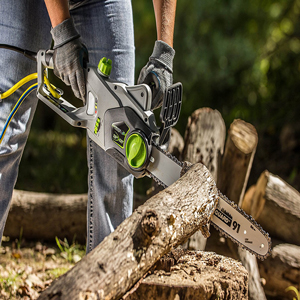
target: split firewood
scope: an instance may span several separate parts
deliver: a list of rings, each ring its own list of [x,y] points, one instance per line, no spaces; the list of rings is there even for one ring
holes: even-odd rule
[[[217,180],[219,167],[223,153],[225,141],[226,131],[225,123],[220,113],[216,110],[208,108],[200,108],[193,113],[189,118],[185,133],[184,149],[182,155],[184,161],[188,161],[194,163],[202,162],[210,171],[215,181]],[[207,239],[198,231],[189,239],[186,248],[194,250],[204,250],[205,248]]]
[[[209,172],[202,164],[196,164],[186,174],[165,190],[157,194],[135,210],[132,215],[117,227],[115,231],[105,238],[103,242],[85,257],[72,269],[56,281],[40,295],[39,300],[70,299],[74,300],[89,299],[87,295],[92,295],[96,299],[119,299],[141,278],[145,275],[154,264],[165,254],[182,243],[203,226],[208,223],[216,207],[218,199],[218,192]]]
[[[249,212],[254,218],[271,236],[288,243],[300,245],[300,193],[279,177],[274,175],[267,171],[264,171],[258,180],[252,198],[250,194],[245,198],[243,206],[251,208]]]
[[[258,136],[254,126],[242,120],[236,119],[231,125],[228,133],[223,160],[222,160],[220,176],[217,181],[219,189],[228,196],[232,195],[239,196],[239,198],[228,197],[233,201],[240,205],[240,199],[243,199],[249,176],[258,141]]]

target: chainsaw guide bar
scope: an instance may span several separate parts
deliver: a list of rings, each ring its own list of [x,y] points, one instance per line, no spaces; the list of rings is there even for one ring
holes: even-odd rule
[[[271,239],[268,233],[264,231],[260,225],[250,216],[245,213],[237,204],[231,201],[218,190],[218,204],[211,218],[211,223],[222,236],[229,238],[235,243],[251,253],[261,260],[266,259],[271,253]],[[180,162],[177,158],[162,149],[158,146],[153,146],[154,161],[147,169],[151,178],[160,185],[166,188],[175,181],[180,178],[180,173],[184,163]],[[160,165],[167,163],[168,168],[159,168]],[[170,173],[173,177],[173,182],[170,184]],[[174,176],[178,176],[179,173],[179,177],[174,180]],[[158,159],[160,162],[155,163]],[[161,172],[165,170],[165,174]],[[160,172],[156,171],[159,169]]]

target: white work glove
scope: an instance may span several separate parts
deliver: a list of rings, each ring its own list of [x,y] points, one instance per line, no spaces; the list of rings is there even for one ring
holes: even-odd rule
[[[86,47],[81,43],[80,36],[75,27],[72,18],[66,20],[54,27],[51,31],[52,37],[54,41],[54,52],[53,56],[54,70],[54,74],[58,77],[67,85],[71,87],[76,97],[81,99],[85,102],[85,95],[86,91],[85,82],[85,78],[83,68],[84,64],[88,61],[88,52]]]
[[[158,108],[162,105],[164,94],[166,90],[173,82],[172,70],[173,66],[173,59],[175,55],[175,50],[165,42],[158,40],[155,44],[152,55],[150,56],[149,61],[142,69],[139,76],[138,80],[138,84],[144,83],[149,85],[152,91],[152,101],[151,108],[152,110]]]

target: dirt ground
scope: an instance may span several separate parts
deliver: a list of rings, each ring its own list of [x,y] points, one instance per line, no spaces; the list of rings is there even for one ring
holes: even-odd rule
[[[52,281],[66,272],[78,262],[85,253],[84,247],[74,244],[70,245],[62,241],[59,241],[59,246],[56,244],[43,244],[39,242],[33,243],[18,243],[18,241],[3,241],[0,251],[0,299],[5,300],[14,300],[16,299],[29,300],[37,299],[40,293],[51,284]]]

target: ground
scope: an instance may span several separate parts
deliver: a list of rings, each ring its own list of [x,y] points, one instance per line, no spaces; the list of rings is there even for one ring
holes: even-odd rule
[[[7,300],[13,300],[17,299],[28,300],[37,299],[40,293],[51,284],[52,281],[66,272],[78,262],[85,253],[84,247],[76,244],[69,245],[67,242],[57,241],[57,244],[43,244],[39,242],[31,243],[20,243],[17,241],[4,241],[0,250],[0,299]],[[4,240],[9,239],[4,237]]]

